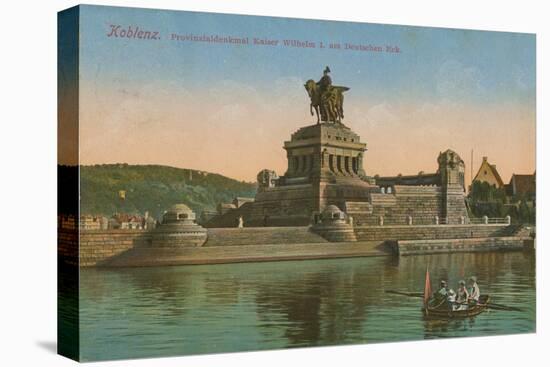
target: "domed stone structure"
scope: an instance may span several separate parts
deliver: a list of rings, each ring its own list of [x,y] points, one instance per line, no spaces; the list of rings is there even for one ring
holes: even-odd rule
[[[164,214],[162,224],[155,229],[152,240],[153,247],[197,247],[201,246],[206,242],[207,236],[207,230],[199,225],[195,221],[196,217],[194,212],[190,208],[184,204],[177,204],[173,206]]]
[[[183,204],[174,204],[163,216],[163,223],[178,223],[193,224],[195,219],[195,214],[187,205]]]
[[[312,230],[331,242],[353,242],[357,241],[354,231],[352,222],[352,218],[347,216],[342,210],[335,205],[328,205],[318,217],[318,222],[313,225]]]
[[[346,221],[346,216],[344,212],[339,209],[336,205],[328,205],[322,213],[320,217],[321,222],[326,224],[331,223],[331,224],[340,223],[345,223]]]

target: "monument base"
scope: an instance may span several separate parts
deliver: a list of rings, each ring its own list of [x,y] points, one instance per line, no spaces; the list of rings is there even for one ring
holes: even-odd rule
[[[231,206],[202,224],[206,227],[237,227],[241,222],[246,227],[295,226],[305,226],[313,223],[313,218],[332,204],[343,211],[358,225],[394,225],[417,224],[427,225],[440,223],[451,224],[469,223],[464,197],[464,163],[457,153],[450,150],[440,153],[437,159],[438,167],[437,172],[426,174],[422,172],[415,176],[367,177],[363,168],[363,156],[367,145],[361,141],[359,135],[341,123],[320,123],[299,128],[283,146],[287,153],[288,167],[284,175],[280,177],[273,171],[265,169],[258,174],[258,191],[254,200],[238,206]]]

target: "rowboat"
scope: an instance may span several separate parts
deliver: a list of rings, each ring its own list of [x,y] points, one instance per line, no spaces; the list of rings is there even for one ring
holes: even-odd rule
[[[432,294],[432,290],[429,270],[427,267],[426,269],[424,291],[421,296],[424,300],[424,306],[422,310],[426,317],[435,318],[455,319],[458,318],[467,318],[475,316],[481,313],[490,307],[489,302],[490,298],[489,295],[481,295],[477,303],[469,303],[455,308],[456,304],[449,304],[446,299],[446,297],[436,305],[432,305],[430,298]]]
[[[428,305],[422,308],[423,312],[426,317],[435,318],[444,318],[448,319],[461,318],[467,318],[475,316],[481,313],[489,307],[490,295],[481,295],[477,304],[469,304],[466,308],[454,310],[455,309],[450,308],[448,302],[443,302],[435,307]]]
[[[478,315],[488,309],[507,311],[525,312],[520,308],[508,305],[498,304],[491,302],[489,295],[481,295],[477,303],[460,304],[460,307],[456,307],[457,303],[449,304],[446,297],[442,299],[438,305],[433,305],[431,284],[429,270],[426,269],[424,292],[407,292],[392,290],[385,290],[386,293],[394,294],[418,298],[423,298],[424,307],[422,309],[424,316],[428,318],[447,319],[459,319],[470,318]]]

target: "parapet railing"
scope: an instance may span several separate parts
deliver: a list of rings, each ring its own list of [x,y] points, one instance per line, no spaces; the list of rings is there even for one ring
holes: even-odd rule
[[[496,218],[491,218],[484,216],[485,217],[477,218],[470,218],[470,223],[475,224],[511,224],[511,220],[510,216],[509,216],[502,218],[494,217]]]
[[[472,218],[460,217],[458,223],[455,218],[452,222],[446,217],[441,218],[435,217],[434,220],[434,224],[442,224],[440,225],[449,224],[500,224],[511,225],[511,217],[507,216],[503,218],[493,217],[495,218],[491,218],[484,216],[480,218]]]
[[[496,224],[509,225],[511,224],[511,220],[510,216],[502,218],[490,218],[486,216],[479,218],[468,218],[464,216],[450,219],[446,217],[441,217],[435,216],[431,218],[422,217],[420,218],[412,216],[401,217],[396,220],[396,218],[386,218],[383,216],[377,217],[376,223],[378,226],[391,225],[408,225],[412,226],[417,225],[467,225],[472,224],[487,225]],[[355,223],[358,225],[365,225],[365,223]]]

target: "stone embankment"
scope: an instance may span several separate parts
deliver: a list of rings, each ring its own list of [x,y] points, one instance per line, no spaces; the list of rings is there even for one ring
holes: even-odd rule
[[[533,239],[526,234],[534,231],[526,231],[523,227],[498,224],[472,225],[428,225],[354,226],[356,241],[332,242],[313,232],[310,227],[288,227],[216,228],[208,229],[206,241],[202,247],[169,248],[155,247],[153,243],[154,232],[143,230],[59,230],[58,252],[61,262],[83,266],[141,266],[224,263],[263,261],[294,260],[345,257],[407,255],[448,252],[519,250],[525,248],[533,248]]]

